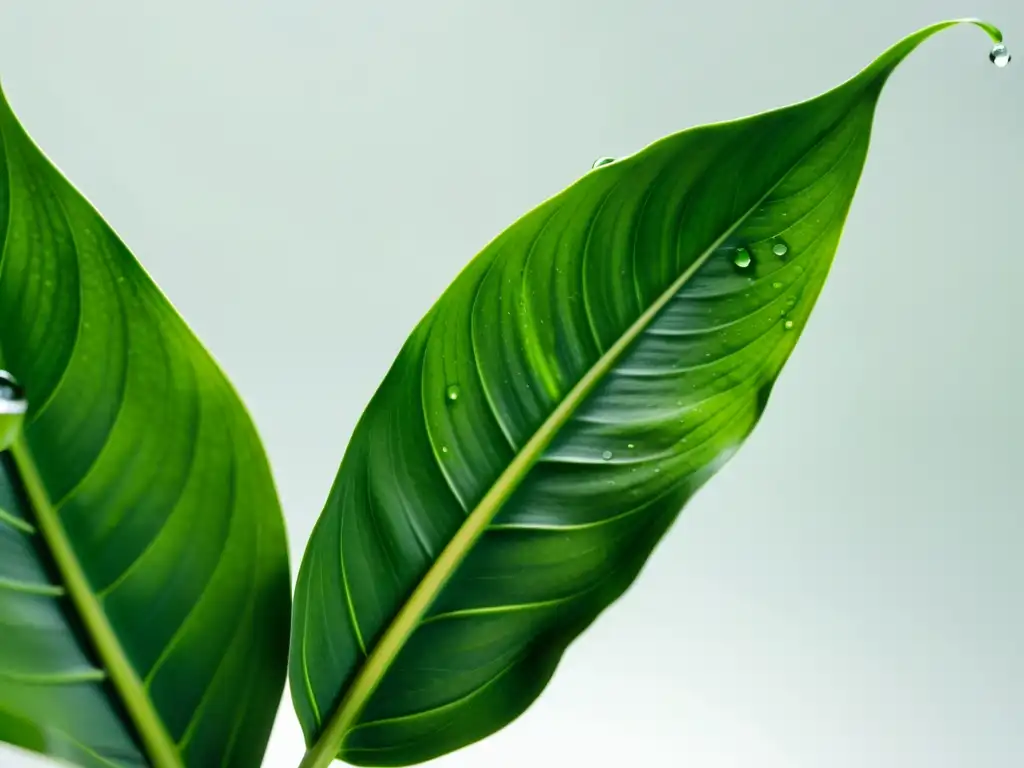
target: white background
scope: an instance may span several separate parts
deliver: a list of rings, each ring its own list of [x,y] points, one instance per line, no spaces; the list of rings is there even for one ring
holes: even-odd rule
[[[32,136],[120,233],[238,385],[267,444],[288,519],[294,570],[356,421],[408,332],[470,257],[514,219],[585,172],[596,156],[629,154],[668,132],[790,104],[839,84],[904,35],[935,21],[973,14],[1000,24],[1020,59],[1001,72],[988,63],[986,35],[964,26],[934,37],[899,69],[882,96],[868,163],[829,282],[753,438],[688,508],[629,594],[574,645],[539,703],[499,735],[436,762],[438,768],[558,768],[588,764],[700,768],[1010,768],[1024,763],[1024,504],[1021,500],[1024,358],[1020,324],[1024,283],[1024,5],[1018,0],[779,1],[537,0],[347,2],[343,0],[182,0],[178,2],[1,0],[0,72],[9,100]],[[304,747],[286,696],[266,765],[293,768]],[[0,746],[2,768],[28,768],[44,761]]]

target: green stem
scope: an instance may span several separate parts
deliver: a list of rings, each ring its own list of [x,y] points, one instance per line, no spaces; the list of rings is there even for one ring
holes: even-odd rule
[[[333,745],[327,744],[325,740],[319,739],[305,754],[298,767],[299,768],[324,768],[329,765],[336,757],[336,753],[330,751]]]
[[[185,768],[179,752],[152,704],[142,682],[128,658],[91,587],[46,490],[23,434],[15,439],[10,449],[33,510],[37,527],[53,557],[68,595],[82,620],[102,664],[119,695],[141,739],[154,768]]]

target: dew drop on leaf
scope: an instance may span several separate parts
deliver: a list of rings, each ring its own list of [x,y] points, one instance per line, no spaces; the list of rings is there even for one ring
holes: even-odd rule
[[[596,169],[605,165],[615,162],[615,158],[611,157],[599,157],[592,165],[592,169]]]
[[[452,384],[447,387],[446,392],[446,399],[450,402],[454,402],[458,400],[460,394],[460,390],[458,385]]]
[[[1002,43],[998,43],[993,46],[989,55],[990,60],[997,68],[1003,68],[1007,66],[1011,60],[1011,57],[1006,46]]]
[[[5,451],[14,441],[19,433],[27,408],[27,404],[24,391],[13,376],[5,371],[0,370],[0,452]]]
[[[792,330],[794,326],[794,322],[791,320],[786,320],[784,324],[784,329],[788,331],[788,330]]]
[[[752,262],[751,256],[749,250],[743,247],[741,247],[736,249],[733,260],[736,266],[742,269],[749,267]]]
[[[780,241],[774,244],[772,250],[775,255],[781,257],[785,256],[788,252],[789,248],[784,242]]]
[[[611,460],[613,456],[613,452],[609,450],[605,450],[602,454],[602,458],[606,461]]]
[[[23,414],[27,406],[24,390],[14,377],[10,373],[0,370],[0,414]]]

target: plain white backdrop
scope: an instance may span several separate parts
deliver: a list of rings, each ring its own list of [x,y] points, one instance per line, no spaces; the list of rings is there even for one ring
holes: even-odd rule
[[[670,132],[801,101],[842,82],[904,35],[935,21],[972,14],[1000,24],[1019,60],[999,71],[987,61],[988,41],[977,28],[954,28],[929,41],[895,73],[880,101],[868,162],[828,284],[754,436],[686,510],[632,590],[571,648],[548,690],[521,719],[484,742],[437,761],[438,768],[557,768],[587,764],[701,768],[1003,768],[1024,763],[1024,566],[1020,488],[1024,347],[1020,330],[1024,269],[1020,223],[1024,169],[1024,7],[1019,0],[722,1],[702,4],[665,0],[451,0],[356,3],[339,0],[182,0],[178,2],[1,0],[0,72],[9,100],[33,137],[114,226],[226,369],[253,413],[274,467],[289,527],[294,572],[355,422],[408,332],[467,261],[507,224],[584,173],[597,156],[628,154]],[[304,748],[287,693],[265,765],[295,767]],[[0,746],[2,768],[46,765],[41,759]]]

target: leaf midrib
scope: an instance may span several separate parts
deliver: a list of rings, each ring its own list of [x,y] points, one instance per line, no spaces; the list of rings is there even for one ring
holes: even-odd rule
[[[656,299],[602,355],[567,394],[516,455],[471,512],[394,617],[359,671],[315,743],[307,752],[299,768],[316,768],[327,764],[337,756],[345,737],[357,719],[365,704],[387,672],[393,660],[417,627],[438,594],[501,508],[572,415],[611,370],[630,346],[707,261],[844,119],[861,101],[866,89],[839,116],[820,132],[814,141],[745,212],[741,215]]]
[[[130,661],[91,586],[69,540],[55,508],[50,501],[24,436],[20,434],[10,449],[32,507],[36,524],[58,569],[68,594],[86,628],[93,647],[116,689],[143,744],[147,755],[155,768],[184,768],[179,752],[151,701],[142,682]]]

